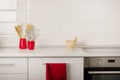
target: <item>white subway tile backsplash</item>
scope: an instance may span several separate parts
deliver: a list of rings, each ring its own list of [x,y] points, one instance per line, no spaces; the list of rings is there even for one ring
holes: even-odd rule
[[[0,40],[0,47],[19,47],[18,44],[19,46],[19,41],[18,37],[1,37]]]
[[[0,23],[0,27],[1,29],[0,30],[0,34],[6,35],[13,34],[14,34],[15,36],[16,32],[14,28],[14,25],[15,27],[16,23]]]
[[[17,13],[16,19],[18,24],[28,23],[28,18],[27,14],[28,14],[26,10],[17,10],[16,15]]]
[[[107,10],[111,9],[115,9],[113,10],[120,9],[120,6],[119,8],[120,5],[119,6],[120,1],[120,0],[93,0],[95,4],[95,8],[98,9],[109,9]]]
[[[4,11],[0,12],[0,22],[16,22],[16,12],[14,11]]]
[[[49,23],[45,22],[47,23],[40,23],[33,26],[37,29],[40,29],[40,33],[41,35],[44,34],[59,34],[60,33],[59,30],[59,23],[58,22],[56,23]]]
[[[97,22],[97,20],[94,24],[94,26],[92,28],[93,32],[92,30],[92,33],[98,35],[96,34],[101,35],[120,35],[120,23],[116,22]]]
[[[32,10],[30,12],[30,22],[34,23],[47,22],[58,22],[59,20],[59,11],[53,10],[54,11],[50,10],[48,11],[42,11],[44,10],[40,11],[42,10],[38,11],[34,10],[36,11]]]
[[[119,16],[120,12],[118,9],[118,11],[116,10],[105,10],[101,9],[103,10],[97,9],[95,9],[94,16],[93,15],[94,21],[102,22],[106,21],[107,23],[108,21],[115,22],[120,22],[120,14]]]
[[[118,0],[94,0],[95,4],[94,9],[94,21],[103,22],[101,21],[105,22],[104,21],[119,22],[118,21],[120,22],[120,7],[119,3],[120,1]]]
[[[0,9],[16,9],[16,8],[17,4],[16,6],[17,0],[0,0]]]
[[[62,21],[65,22],[89,22],[91,19],[91,15],[92,11],[82,10],[61,10],[61,23]]]
[[[27,10],[28,8],[28,0],[17,0],[17,10]]]
[[[38,23],[35,25],[34,25],[36,29],[37,29],[41,30],[37,33],[37,36],[36,41],[37,45],[60,45],[60,34],[59,27],[59,23],[49,23],[45,22],[47,23],[39,23],[38,25]]]
[[[82,10],[86,9],[89,10],[91,9],[92,1],[93,0],[60,0],[60,8],[64,10],[68,9],[67,10],[69,9],[72,10],[74,9],[75,10],[83,9]]]
[[[36,41],[36,46],[43,45],[60,45],[60,39],[59,34],[54,33],[52,34],[47,33],[49,34],[43,34],[39,33],[41,34],[37,36]]]
[[[68,22],[64,22],[62,23],[61,24],[61,31],[62,35],[63,33],[67,34],[65,33],[70,34],[68,33],[73,34],[79,34],[77,35],[84,34],[91,34],[91,23],[89,22],[70,22],[72,23]]]
[[[59,0],[30,0],[30,9],[38,10],[42,9],[43,10],[58,10],[59,8]]]
[[[17,8],[16,12],[17,14],[16,19],[17,17],[17,23],[20,24],[25,23],[23,24],[28,23],[29,19],[28,21],[29,17],[28,19],[29,15],[28,17],[28,0],[17,0]]]
[[[14,23],[8,23],[8,21],[14,22],[16,21],[19,23],[23,24],[32,23],[35,28],[40,30],[37,37],[36,41],[36,45],[65,45],[65,40],[71,39],[75,36],[78,38],[77,45],[109,45],[114,44],[112,45],[120,44],[120,4],[119,6],[120,0],[30,0],[29,9],[30,14],[28,14],[28,0],[0,0],[1,1],[0,5],[0,9],[11,9],[7,11],[3,10],[4,11],[0,10],[0,22],[7,22],[5,23],[0,23],[1,29],[0,34],[15,34],[17,35],[14,30]],[[11,37],[2,37],[0,41],[0,45],[4,46],[11,45],[18,45],[18,39],[14,37],[10,38]],[[11,43],[7,44],[7,43],[6,39],[10,39]],[[9,1],[6,3],[4,2]]]
[[[118,35],[108,35],[102,34],[104,35],[97,35],[99,34],[95,35],[96,34],[92,35],[92,44],[95,45],[119,45],[120,43],[120,36]]]
[[[119,34],[119,25],[120,17],[119,12],[120,12],[118,7],[119,7],[118,3],[117,2],[116,4],[117,0],[110,0],[110,2],[107,0],[52,0],[51,2],[47,0],[48,1],[36,0],[30,0],[31,5],[30,6],[30,21],[34,24],[36,24],[36,28],[40,28],[40,34],[43,35],[44,35],[44,39],[40,39],[43,44],[44,45],[51,44],[58,44],[63,45],[65,44],[65,40],[73,38],[75,36],[79,37],[78,38],[78,44],[83,45],[89,45],[94,44],[92,45],[99,44],[105,44],[106,41],[106,44],[112,44],[114,40],[116,43],[118,38],[118,37],[113,37],[116,38],[112,40],[108,40],[108,42],[107,43],[107,39],[112,39],[114,34],[115,35]],[[47,36],[52,35],[54,34],[54,37],[57,37],[57,40],[52,42],[44,42],[44,40],[47,39]],[[104,36],[98,36],[97,38],[97,35],[106,35]],[[107,36],[108,34],[108,37],[104,37]],[[53,36],[52,38],[54,39]],[[50,29],[51,27],[51,31]]]

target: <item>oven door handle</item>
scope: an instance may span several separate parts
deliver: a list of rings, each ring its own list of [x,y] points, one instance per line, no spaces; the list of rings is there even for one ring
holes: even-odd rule
[[[120,74],[120,71],[88,71],[88,74]]]

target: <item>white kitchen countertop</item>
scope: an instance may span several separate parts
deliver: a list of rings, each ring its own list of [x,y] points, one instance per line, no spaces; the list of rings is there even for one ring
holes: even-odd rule
[[[64,47],[40,47],[42,48],[38,48],[34,50],[30,50],[26,49],[21,50],[18,48],[0,48],[0,58],[9,57],[41,57],[46,58],[44,57],[48,58],[47,57],[55,58],[53,57],[59,58],[63,57],[67,58],[71,57],[72,58],[87,57],[120,57],[120,53],[118,52],[112,53],[114,52],[110,53],[105,53],[103,52],[99,53],[101,52],[97,53],[94,53],[90,52],[92,53],[85,52],[85,50],[81,48],[75,48],[71,50],[69,50]]]

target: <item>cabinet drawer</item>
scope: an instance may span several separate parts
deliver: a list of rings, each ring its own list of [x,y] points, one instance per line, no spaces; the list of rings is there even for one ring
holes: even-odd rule
[[[27,80],[27,74],[0,74],[0,80]]]
[[[25,58],[0,58],[0,73],[27,73],[27,59]]]

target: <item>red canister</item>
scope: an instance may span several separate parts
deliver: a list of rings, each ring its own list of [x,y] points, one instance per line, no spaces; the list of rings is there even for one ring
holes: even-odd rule
[[[30,50],[34,50],[35,45],[35,41],[31,40],[33,41],[28,41],[28,49]]]
[[[27,48],[26,43],[26,38],[20,38],[19,44],[19,48],[22,49],[26,49]]]

